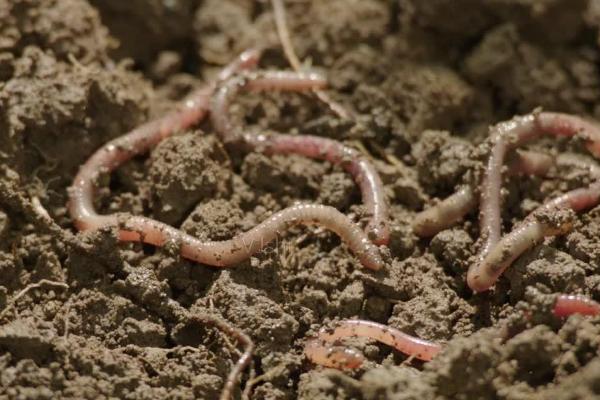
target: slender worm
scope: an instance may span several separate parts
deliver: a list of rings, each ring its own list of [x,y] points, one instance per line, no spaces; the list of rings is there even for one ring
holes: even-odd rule
[[[364,357],[360,352],[335,344],[341,339],[353,337],[363,337],[370,338],[388,345],[405,354],[426,361],[431,360],[441,349],[441,345],[408,335],[397,329],[378,323],[365,320],[353,319],[351,320],[343,320],[332,329],[322,328],[315,339],[308,340],[305,349],[305,355],[314,363],[333,368],[357,368],[362,364]]]
[[[428,237],[433,236],[439,232],[452,226],[459,221],[471,210],[477,205],[477,197],[471,185],[462,185],[456,192],[439,203],[417,214],[414,219],[412,225],[414,233],[421,237]]]
[[[565,318],[574,314],[578,314],[592,316],[600,315],[600,304],[584,296],[578,295],[574,295],[560,294],[557,298],[554,305],[553,310],[554,315],[561,318]]]
[[[180,243],[182,256],[201,263],[216,266],[229,266],[240,262],[259,251],[286,229],[292,225],[301,223],[322,225],[340,235],[364,266],[373,269],[379,269],[383,264],[377,247],[370,242],[365,234],[349,219],[334,208],[320,205],[297,205],[278,212],[254,228],[229,240],[203,242],[164,223],[140,216],[98,215],[93,206],[94,183],[100,172],[110,172],[135,155],[147,150],[164,138],[197,122],[208,112],[209,99],[216,85],[212,84],[207,88],[199,90],[184,102],[183,109],[170,114],[161,119],[144,125],[127,134],[108,143],[96,152],[80,169],[69,192],[70,198],[69,211],[79,230],[93,229],[109,225],[120,226],[119,236],[122,241],[140,241],[160,247],[171,240]],[[258,58],[258,52],[249,57],[246,53],[220,75],[222,79],[236,71],[254,66]]]
[[[315,338],[310,339],[306,342],[304,350],[306,357],[312,362],[329,368],[344,369],[351,369],[358,368],[364,363],[364,356],[360,351],[340,344],[343,339],[355,337],[366,337],[388,345],[409,356],[425,361],[430,361],[443,349],[441,344],[417,338],[406,334],[397,329],[381,324],[364,320],[352,319],[340,321],[333,329],[322,328]],[[600,304],[584,296],[576,295],[559,294],[556,299],[551,312],[557,317],[564,318],[576,314],[591,316],[600,315]]]
[[[337,141],[312,135],[300,135],[264,134],[256,135],[245,133],[241,127],[234,124],[229,115],[230,104],[242,89],[251,90],[306,90],[323,87],[326,82],[317,74],[274,71],[258,71],[238,75],[222,82],[212,102],[211,113],[213,124],[225,143],[242,144],[250,149],[268,154],[296,154],[315,159],[325,160],[335,165],[339,165],[351,175],[360,188],[363,201],[370,217],[366,230],[373,243],[386,246],[389,241],[388,208],[381,180],[374,166],[360,152]]]

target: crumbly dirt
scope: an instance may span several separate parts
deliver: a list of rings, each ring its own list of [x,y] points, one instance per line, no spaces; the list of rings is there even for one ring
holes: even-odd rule
[[[174,245],[163,248],[119,243],[114,228],[77,234],[66,210],[67,189],[79,165],[105,142],[166,111],[246,47],[262,44],[266,50],[262,65],[267,68],[289,68],[279,45],[269,1],[247,0],[0,0],[0,397],[12,399],[90,398],[159,399],[217,398],[232,364],[240,356],[234,342],[214,327],[203,324],[201,316],[216,315],[247,333],[257,344],[249,371],[244,372],[241,388],[255,375],[252,399],[500,399],[600,399],[600,317],[558,320],[549,313],[555,293],[579,293],[600,301],[600,206],[577,216],[571,233],[544,242],[518,259],[492,291],[474,296],[465,285],[466,270],[476,255],[479,235],[476,210],[458,225],[427,240],[417,239],[409,226],[416,212],[453,192],[456,185],[479,176],[485,155],[478,148],[491,124],[538,107],[600,118],[600,4],[594,0],[315,0],[286,2],[292,41],[301,59],[328,77],[330,95],[355,115],[354,121],[341,120],[310,94],[245,93],[236,102],[232,114],[250,129],[315,134],[343,141],[371,155],[383,181],[391,208],[391,240],[382,272],[366,271],[334,234],[314,227],[295,227],[259,254],[230,269],[210,268],[180,258]],[[366,217],[355,183],[341,168],[300,157],[233,152],[223,146],[209,121],[161,142],[156,148],[97,180],[96,207],[104,213],[122,211],[158,218],[204,240],[224,240],[249,229],[278,210],[302,200],[332,205],[361,223]],[[356,371],[334,371],[311,365],[302,353],[303,342],[322,326],[352,316],[389,324],[415,336],[444,343],[444,350],[429,364],[414,360],[369,340],[351,340],[347,343],[363,351],[368,361]],[[538,178],[513,176],[505,182],[504,227],[506,231],[546,199],[590,182],[588,173],[575,163]],[[553,155],[561,151],[585,154],[580,142],[543,140],[530,147]],[[57,224],[35,216],[29,199],[37,196]],[[19,296],[21,290],[38,281],[43,283]]]

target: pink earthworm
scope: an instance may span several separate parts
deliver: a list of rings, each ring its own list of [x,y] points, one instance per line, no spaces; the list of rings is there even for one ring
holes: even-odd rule
[[[93,205],[94,182],[101,171],[110,172],[135,155],[147,150],[164,138],[197,122],[207,113],[209,98],[215,87],[214,83],[207,88],[198,91],[185,101],[183,109],[170,114],[161,119],[144,125],[128,134],[109,142],[95,153],[80,169],[69,192],[70,198],[69,211],[79,230],[95,229],[104,226],[120,226],[119,237],[122,241],[140,241],[160,247],[171,240],[180,244],[181,256],[208,265],[225,267],[241,262],[263,248],[291,225],[302,223],[322,225],[338,234],[346,243],[366,268],[377,269],[382,267],[383,263],[377,247],[370,242],[365,234],[347,217],[332,207],[320,205],[296,205],[275,213],[266,220],[252,229],[229,240],[203,242],[164,223],[140,216],[98,215],[95,211]],[[257,56],[253,58],[245,55],[221,74],[221,80],[237,70],[251,67],[256,64]]]
[[[395,328],[365,320],[352,319],[340,321],[333,329],[322,328],[315,338],[310,339],[305,343],[304,352],[309,360],[316,364],[331,368],[342,369],[353,369],[358,368],[364,363],[364,355],[359,351],[340,344],[342,339],[354,337],[366,337],[388,345],[409,356],[425,361],[430,361],[443,349],[441,344],[417,338],[406,334]],[[578,295],[559,294],[556,297],[552,310],[553,315],[559,318],[564,318],[576,314],[588,316],[595,316],[600,315],[600,304],[584,296]]]
[[[230,103],[242,89],[251,90],[266,90],[270,89],[287,90],[306,90],[323,87],[326,83],[320,76],[312,73],[303,73],[272,71],[258,71],[241,74],[222,82],[212,102],[211,113],[214,127],[225,143],[236,143],[267,154],[296,154],[315,159],[325,160],[335,165],[339,165],[354,178],[361,191],[363,201],[370,217],[366,230],[371,240],[378,245],[386,245],[389,241],[388,208],[381,180],[373,164],[358,151],[335,140],[310,135],[256,134],[243,133],[242,128],[233,124],[229,115]]]
[[[473,186],[469,184],[463,184],[451,195],[437,204],[422,211],[415,216],[412,224],[413,232],[420,237],[431,237],[443,230],[449,228],[464,218],[466,214],[475,208],[479,199]],[[551,156],[541,153],[530,151],[517,151],[513,153],[508,166],[508,173],[511,175],[526,175],[545,176],[554,164],[554,160]]]
[[[599,127],[579,117],[561,113],[545,112],[534,112],[524,116],[519,116],[507,121],[498,124],[492,128],[491,143],[491,151],[486,166],[482,184],[480,206],[481,212],[480,229],[484,242],[479,256],[483,258],[494,247],[501,237],[501,175],[505,157],[507,152],[525,143],[538,138],[545,134],[569,137],[578,136],[583,138],[589,151],[596,157],[600,157],[600,131]]]
[[[566,193],[544,204],[530,214],[519,226],[499,240],[483,258],[482,261],[471,265],[467,274],[467,284],[474,292],[482,292],[493,286],[501,274],[524,252],[542,241],[545,237],[563,234],[572,229],[573,221],[573,215],[568,213],[561,215],[561,210],[581,211],[597,205],[600,201],[600,181],[596,181],[586,188],[579,188]]]
[[[364,357],[360,352],[335,344],[342,339],[352,337],[363,337],[370,338],[388,345],[405,354],[426,361],[431,360],[441,349],[441,345],[408,335],[395,328],[367,320],[352,319],[340,321],[333,329],[324,328],[319,331],[317,337],[308,341],[305,348],[305,355],[314,363],[334,368],[357,368],[362,364]]]
[[[560,294],[556,299],[553,309],[553,314],[560,318],[565,318],[571,315],[576,314],[591,316],[600,315],[600,304],[584,296],[578,295],[574,295]]]

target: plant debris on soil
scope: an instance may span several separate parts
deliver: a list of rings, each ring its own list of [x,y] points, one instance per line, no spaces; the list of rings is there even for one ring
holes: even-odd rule
[[[371,157],[384,183],[391,213],[389,249],[383,249],[386,265],[381,271],[365,270],[335,234],[313,227],[295,227],[260,253],[232,268],[220,269],[181,259],[177,247],[119,243],[116,228],[77,233],[67,211],[67,190],[80,165],[104,143],[172,109],[188,93],[213,78],[220,68],[249,46],[265,47],[261,68],[290,69],[279,40],[270,2],[251,0],[0,0],[0,397],[11,399],[163,399],[216,399],[242,350],[219,330],[194,316],[216,316],[249,335],[257,347],[234,396],[256,399],[571,399],[600,399],[600,317],[572,316],[562,321],[549,313],[555,293],[583,294],[600,302],[600,206],[576,216],[573,232],[550,239],[521,256],[489,293],[474,294],[466,285],[466,272],[478,248],[478,213],[427,240],[416,237],[410,226],[416,213],[451,194],[464,176],[482,167],[475,148],[488,136],[488,126],[539,107],[600,120],[600,3],[595,0],[309,0],[286,1],[287,21],[295,50],[304,64],[328,77],[327,95],[353,113],[351,120],[338,117],[310,93],[243,93],[232,108],[232,114],[250,130],[317,135],[343,141]],[[220,141],[208,120],[193,129],[178,133],[99,180],[95,206],[102,213],[127,212],[159,219],[203,240],[224,240],[251,228],[275,212],[301,201],[333,206],[363,224],[368,219],[357,186],[341,167],[297,156],[231,153]],[[443,344],[443,351],[429,363],[413,360],[371,340],[353,339],[348,344],[363,351],[367,360],[358,370],[340,371],[312,365],[303,354],[303,346],[320,328],[344,318],[361,318],[389,325],[415,336]],[[545,200],[588,183],[586,171],[575,163],[542,177],[518,176],[506,180],[502,215],[505,232]],[[566,151],[588,157],[580,141],[541,141],[528,147],[550,154]],[[38,215],[32,199],[39,199],[51,218]]]

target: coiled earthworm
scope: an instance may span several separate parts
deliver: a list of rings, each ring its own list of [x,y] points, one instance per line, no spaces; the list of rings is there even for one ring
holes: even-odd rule
[[[198,91],[185,101],[183,109],[170,114],[161,119],[144,125],[127,134],[108,143],[96,152],[80,169],[69,192],[70,198],[69,211],[79,230],[93,229],[109,225],[120,225],[119,237],[123,241],[140,241],[162,247],[168,240],[180,243],[182,256],[201,263],[216,266],[227,266],[238,263],[263,248],[285,229],[297,223],[320,224],[337,233],[366,267],[378,270],[383,264],[377,248],[356,225],[333,207],[318,205],[297,205],[276,213],[254,228],[230,240],[222,241],[203,242],[170,226],[151,219],[139,216],[97,215],[93,206],[93,198],[94,182],[100,171],[111,171],[135,155],[147,150],[165,137],[178,130],[184,129],[197,122],[206,114],[209,101],[214,85]],[[222,78],[238,69],[253,66],[257,57],[252,58],[244,55],[240,61],[226,68],[227,73],[220,74]]]
[[[306,357],[313,363],[327,367],[339,369],[352,369],[360,367],[364,361],[364,355],[359,351],[340,344],[342,339],[354,337],[366,337],[388,345],[409,356],[425,361],[431,361],[442,349],[442,345],[437,343],[417,338],[406,334],[395,328],[365,320],[351,319],[341,321],[333,328],[322,328],[315,338],[310,339],[306,342],[304,350]],[[551,312],[557,317],[564,318],[576,314],[591,316],[600,315],[600,304],[584,296],[576,295],[559,294],[556,298]]]
[[[475,292],[485,291],[495,284],[500,275],[525,251],[538,244],[547,236],[552,236],[567,233],[573,226],[573,215],[563,212],[567,210],[580,211],[595,206],[600,202],[600,181],[597,181],[586,188],[579,188],[566,193],[546,203],[530,214],[519,226],[499,240],[485,256],[482,261],[471,265],[467,274],[467,284]]]
[[[364,265],[369,268],[378,269],[382,266],[383,262],[376,246],[372,244],[358,226],[334,208],[321,205],[296,205],[276,213],[260,224],[249,231],[230,240],[217,242],[203,242],[168,225],[148,218],[123,214],[103,215],[96,214],[93,204],[95,183],[100,173],[112,171],[136,155],[147,151],[163,139],[200,121],[208,111],[210,98],[217,84],[213,83],[196,91],[184,101],[182,107],[160,119],[145,124],[122,136],[107,143],[92,155],[80,169],[69,189],[69,212],[77,228],[81,230],[95,229],[106,226],[119,226],[119,239],[123,241],[140,241],[158,246],[162,246],[169,241],[179,242],[182,256],[206,264],[217,266],[227,266],[240,262],[264,247],[280,233],[291,225],[299,223],[317,223],[329,228],[341,236]],[[219,79],[227,79],[231,74],[243,69],[253,67],[258,61],[260,51],[252,50],[244,53],[220,73]],[[230,397],[231,391],[241,372],[249,362],[247,351],[238,361],[227,380],[224,393],[228,393],[224,398]]]
[[[351,175],[360,188],[363,201],[370,217],[366,230],[372,241],[378,245],[386,245],[389,241],[388,210],[382,182],[374,166],[360,152],[337,141],[312,135],[303,135],[263,134],[255,135],[243,132],[242,128],[233,124],[229,115],[229,107],[231,102],[242,89],[251,90],[266,90],[270,89],[287,90],[305,90],[325,86],[325,81],[316,74],[273,71],[256,71],[238,75],[222,82],[212,102],[211,113],[213,124],[225,143],[240,144],[250,149],[268,154],[296,154],[315,159],[325,160],[335,165],[339,165]]]
[[[93,200],[95,181],[102,172],[110,172],[135,156],[148,151],[162,140],[201,121],[208,112],[210,99],[215,89],[216,82],[199,89],[194,92],[183,102],[181,107],[161,118],[144,124],[124,135],[110,141],[97,150],[80,168],[69,190],[69,210],[71,217],[78,229],[84,230],[106,225],[117,225],[117,216],[100,216],[94,211]],[[218,79],[227,79],[231,74],[240,70],[253,67],[259,61],[260,51],[256,50],[250,50],[243,53],[234,61],[222,70]]]

